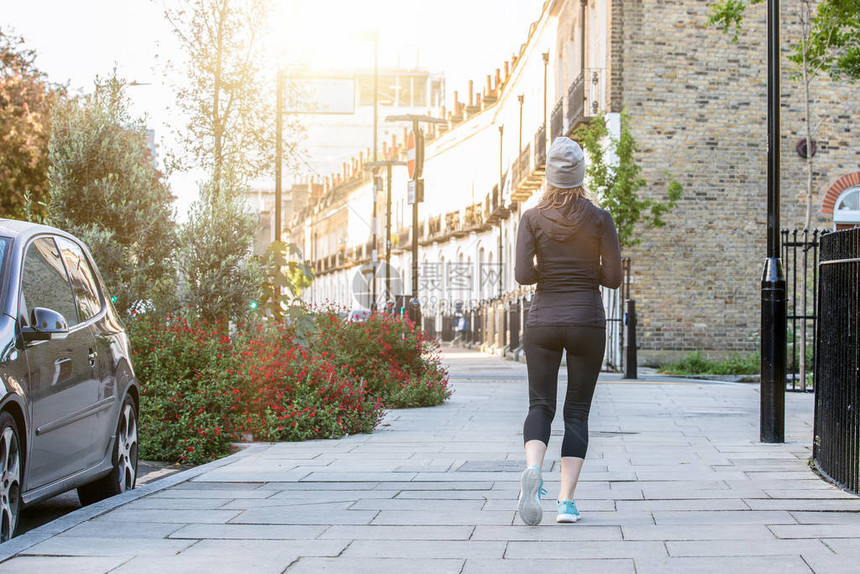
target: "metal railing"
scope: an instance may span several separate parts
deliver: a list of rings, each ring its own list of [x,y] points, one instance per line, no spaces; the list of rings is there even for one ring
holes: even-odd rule
[[[585,116],[585,95],[584,78],[581,72],[573,81],[568,89],[568,124],[570,131],[582,122]]]
[[[531,145],[529,144],[521,151],[518,157],[514,162],[512,166],[511,176],[512,178],[511,182],[514,190],[517,190],[530,174],[531,170]]]
[[[606,344],[602,370],[606,371],[617,372],[622,370],[624,365],[624,302],[630,298],[631,258],[622,258],[623,279],[622,284],[618,289],[609,289],[601,286],[601,292],[606,320]]]
[[[568,89],[568,130],[572,130],[585,121],[596,116],[606,110],[606,91],[605,70],[601,68],[588,68],[571,83]]]
[[[534,139],[534,164],[535,168],[544,168],[546,160],[546,125],[544,124],[538,129]]]
[[[813,390],[814,380],[816,315],[818,293],[817,286],[818,260],[820,239],[827,231],[817,230],[782,229],[782,255],[786,284],[788,341],[787,390],[805,392]]]
[[[459,313],[442,313],[442,326],[449,325],[451,330],[444,329],[442,341],[449,341],[458,337],[457,341],[475,347],[493,347],[497,350],[505,349],[510,352],[521,350],[531,305],[531,296],[521,296],[504,299],[485,300]],[[630,297],[631,273],[631,258],[623,258],[623,284],[617,289],[600,288],[607,322],[606,327],[606,347],[602,370],[616,372],[622,371],[625,365],[624,304]],[[465,318],[465,328],[457,333],[454,327],[461,316]],[[425,317],[426,324],[431,317]]]
[[[818,286],[819,291],[816,347],[819,359],[815,364],[815,403],[813,461],[820,472],[837,485],[860,495],[860,228],[827,234],[821,238]]]
[[[550,142],[554,141],[556,137],[562,136],[563,126],[563,99],[559,99],[551,113],[550,128]]]

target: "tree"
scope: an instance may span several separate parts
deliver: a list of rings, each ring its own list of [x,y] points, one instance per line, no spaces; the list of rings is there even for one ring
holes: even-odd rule
[[[226,166],[219,189],[213,180],[200,187],[200,199],[192,205],[188,222],[182,226],[179,236],[178,258],[184,281],[184,307],[199,318],[209,321],[243,320],[251,314],[253,303],[260,300],[263,279],[261,270],[251,257],[256,225],[255,218],[246,211],[243,195],[246,190],[235,173]]]
[[[805,125],[807,149],[811,150],[813,138],[810,86],[812,81],[822,73],[826,73],[833,79],[845,79],[851,83],[860,77],[860,0],[819,0],[816,4],[810,0],[800,0],[798,7],[798,20],[801,30],[799,41],[792,46],[789,58],[796,66],[795,77],[801,79],[805,100]],[[722,32],[732,35],[732,43],[739,39],[747,6],[762,4],[766,0],[722,0],[712,5],[708,24],[718,27]],[[813,193],[813,153],[807,153],[806,158],[807,179],[805,229],[811,226],[811,201]]]
[[[605,144],[609,135],[604,116],[598,115],[590,123],[579,127],[574,134],[589,157],[586,172],[590,187],[600,200],[601,206],[611,213],[616,225],[621,247],[638,245],[641,240],[634,236],[636,225],[643,222],[647,228],[665,226],[664,215],[676,205],[682,194],[682,185],[670,177],[667,189],[667,201],[639,197],[638,191],[648,183],[641,175],[641,167],[635,162],[636,142],[629,128],[630,118],[626,109],[621,115],[621,132],[618,139],[609,138],[609,148],[618,158],[617,164],[607,163]]]
[[[261,40],[269,11],[269,0],[180,0],[180,7],[166,9],[165,14],[186,57],[183,63],[167,62],[169,66],[188,82],[179,87],[176,96],[179,107],[188,117],[187,130],[177,133],[187,152],[185,159],[194,161],[211,172],[214,193],[218,194],[227,164],[235,172],[232,177],[253,178],[271,164],[273,154],[272,107],[273,99],[262,83],[259,65],[263,60],[261,53]]]
[[[24,48],[24,39],[9,36],[0,29],[0,213],[5,217],[20,218],[30,216],[37,219],[45,214],[44,204],[48,191],[48,143],[50,136],[50,111],[55,95],[44,74],[34,66],[35,52]],[[34,212],[27,213],[28,204]]]
[[[47,208],[50,223],[76,235],[88,244],[120,311],[124,312],[141,304],[159,301],[165,292],[170,292],[173,273],[171,252],[175,241],[170,192],[153,162],[143,122],[129,117],[123,90],[126,82],[114,76],[98,84],[94,93],[80,98],[59,100],[53,109],[53,122],[48,153],[50,190]]]
[[[315,276],[310,261],[300,259],[302,255],[300,249],[294,244],[275,240],[268,248],[265,254],[259,258],[260,265],[264,275],[261,305],[274,319],[281,321],[294,304],[301,304],[300,298],[303,291],[311,285]]]

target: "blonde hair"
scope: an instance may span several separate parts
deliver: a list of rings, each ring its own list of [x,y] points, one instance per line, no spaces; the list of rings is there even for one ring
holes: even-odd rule
[[[584,187],[580,186],[573,188],[559,188],[547,183],[546,189],[539,203],[539,207],[544,209],[551,208],[558,208],[571,201],[574,201],[581,198],[596,203],[595,196]]]

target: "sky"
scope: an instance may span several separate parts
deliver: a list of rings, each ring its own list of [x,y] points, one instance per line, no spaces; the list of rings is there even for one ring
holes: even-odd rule
[[[379,67],[418,67],[445,74],[448,101],[455,89],[464,94],[470,78],[478,85],[526,42],[529,24],[539,18],[545,0],[274,0],[269,44],[276,61],[265,61],[264,66],[302,67],[318,72],[373,68],[373,43],[362,39],[375,30],[379,36]],[[171,130],[183,122],[173,107],[172,89],[162,64],[177,48],[163,13],[165,5],[174,5],[180,0],[0,0],[0,27],[6,32],[24,37],[26,46],[37,51],[36,65],[52,82],[68,84],[72,91],[91,91],[97,78],[110,76],[115,66],[120,77],[133,84],[127,90],[133,115],[146,118],[147,127],[155,130],[160,155],[176,146]],[[195,197],[200,173],[172,174],[169,182],[177,198],[177,213],[180,218]]]

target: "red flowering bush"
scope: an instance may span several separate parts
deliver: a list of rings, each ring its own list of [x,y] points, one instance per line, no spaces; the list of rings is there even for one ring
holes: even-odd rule
[[[234,415],[237,409],[243,409],[241,389],[247,376],[241,356],[234,352],[234,345],[220,324],[190,324],[184,319],[170,316],[163,318],[137,316],[129,325],[132,342],[133,364],[141,389],[140,435],[140,455],[142,459],[174,460],[201,463],[229,452],[230,444],[241,437],[242,429]]]
[[[294,441],[316,438],[335,438],[362,432],[371,432],[382,415],[382,402],[368,393],[365,383],[341,367],[324,358],[298,347],[276,349],[270,359],[251,367],[250,381],[258,407],[252,410],[263,415],[253,428],[255,435],[265,440]]]
[[[330,359],[366,381],[369,391],[380,398],[386,408],[403,408],[440,405],[449,395],[447,374],[439,360],[437,343],[409,321],[385,314],[372,314],[363,322],[345,322],[334,309],[316,313],[317,326],[308,344],[309,348]]]
[[[383,406],[390,408],[435,405],[448,398],[447,376],[435,351],[435,346],[408,322],[376,314],[364,323],[345,323],[334,311],[312,314],[316,327],[300,347],[293,329],[279,324],[266,329],[240,330],[228,334],[224,324],[193,323],[178,317],[137,316],[129,323],[135,371],[141,387],[140,452],[143,459],[174,460],[197,464],[228,454],[232,444],[250,434],[257,440],[292,441],[314,438],[335,438],[360,432],[371,432],[380,419]]]

